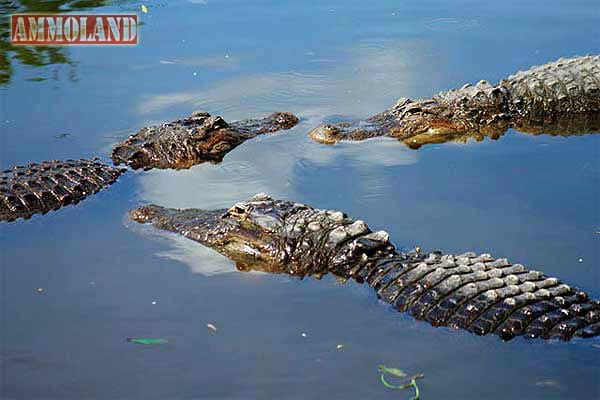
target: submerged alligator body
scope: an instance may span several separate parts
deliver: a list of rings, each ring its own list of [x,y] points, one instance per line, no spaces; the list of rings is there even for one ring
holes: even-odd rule
[[[443,255],[439,252],[423,253],[419,251],[404,253],[396,251],[385,231],[372,232],[363,221],[351,219],[341,212],[315,209],[307,205],[273,199],[265,195],[257,195],[248,201],[239,203],[228,209],[208,211],[196,209],[178,210],[152,205],[131,210],[130,217],[139,223],[150,223],[157,228],[178,233],[213,249],[235,261],[238,269],[290,274],[301,278],[310,275],[318,277],[327,273],[367,283],[374,288],[379,298],[393,305],[396,309],[433,325],[467,330],[480,335],[495,333],[505,340],[518,336],[535,338],[569,340],[573,337],[587,338],[600,335],[600,302],[589,298],[587,294],[540,272],[531,270],[502,258],[496,259],[487,254],[466,253],[459,255]]]
[[[0,172],[0,221],[12,221],[18,218],[29,218],[34,214],[39,213],[43,214],[67,205],[76,204],[86,197],[115,182],[126,169],[113,167],[102,163],[96,159],[90,160],[79,160],[53,161],[14,167],[11,169]]]
[[[379,136],[386,136],[399,139],[412,148],[428,143],[438,143],[472,137],[481,141],[484,137],[499,138],[509,127],[522,132],[535,134],[544,133],[565,135],[600,131],[600,55],[562,59],[515,74],[495,85],[482,80],[474,86],[468,84],[459,89],[440,93],[428,99],[412,100],[403,97],[390,109],[359,122],[345,122],[320,126],[308,135],[316,141],[329,144],[345,140],[357,141]]]
[[[229,124],[220,117],[211,117],[208,113],[198,112],[187,118],[166,123],[162,125],[144,128],[114,148],[112,156],[115,165],[123,163],[135,169],[170,168],[178,169],[185,168],[207,161],[217,163],[230,151],[245,141],[258,135],[293,127],[299,119],[291,113],[275,113],[267,117],[233,122]],[[112,166],[102,163],[97,159],[89,160],[52,161],[13,167],[0,173],[0,221],[13,221],[19,218],[28,218],[37,213],[44,213],[71,204],[75,204],[92,194],[113,183],[127,169]]]

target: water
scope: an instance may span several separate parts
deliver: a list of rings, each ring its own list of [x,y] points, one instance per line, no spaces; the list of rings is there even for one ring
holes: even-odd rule
[[[338,285],[334,279],[296,281],[288,277],[236,272],[230,262],[191,242],[137,227],[124,218],[129,208],[150,202],[177,207],[225,207],[259,192],[346,212],[378,229],[386,229],[399,248],[439,248],[449,252],[486,251],[518,261],[599,295],[599,202],[600,158],[598,136],[537,137],[511,132],[497,141],[427,146],[415,152],[389,139],[328,147],[311,142],[305,134],[325,120],[365,117],[390,106],[400,96],[416,98],[485,78],[493,82],[515,71],[566,56],[599,52],[600,12],[596,1],[512,1],[490,4],[472,1],[293,2],[197,1],[147,1],[138,47],[61,47],[51,59],[2,44],[0,168],[33,161],[108,155],[112,145],[141,127],[204,109],[230,120],[289,110],[303,117],[301,123],[291,131],[249,141],[230,153],[222,164],[198,166],[186,171],[156,171],[124,174],[115,185],[75,206],[25,221],[1,225],[1,399],[91,399],[406,398],[410,393],[393,393],[378,382],[377,364],[383,363],[426,376],[419,384],[424,399],[593,399],[600,395],[598,341],[547,343],[517,339],[511,343],[428,326],[377,302],[369,288],[355,284]],[[139,2],[21,2],[25,10],[139,11]],[[169,345],[146,347],[126,343],[125,337],[168,338]],[[217,334],[206,328],[207,322],[217,326]]]

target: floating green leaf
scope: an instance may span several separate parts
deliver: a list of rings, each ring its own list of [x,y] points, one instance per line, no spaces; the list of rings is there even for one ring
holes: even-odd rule
[[[412,387],[415,391],[415,395],[411,400],[419,400],[420,396],[420,392],[417,383],[416,385],[416,380],[425,377],[421,374],[414,375],[408,378],[409,382],[404,384],[396,385],[390,383],[386,380],[385,375],[388,374],[400,378],[404,378],[408,375],[403,371],[396,368],[388,368],[381,364],[378,368],[381,374],[380,379],[384,386],[390,389],[397,390],[402,390],[407,389]]]
[[[394,376],[402,378],[407,376],[407,374],[403,371],[399,369],[395,368],[389,368],[382,364],[379,364],[379,369],[382,373],[386,373]]]
[[[147,345],[152,345],[165,344],[169,342],[165,339],[153,338],[127,338],[126,341],[132,343]]]

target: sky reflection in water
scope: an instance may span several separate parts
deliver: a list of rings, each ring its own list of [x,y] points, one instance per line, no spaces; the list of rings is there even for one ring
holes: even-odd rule
[[[547,344],[520,340],[509,343],[431,327],[378,303],[369,289],[355,284],[337,285],[333,279],[299,281],[280,276],[235,273],[227,261],[193,243],[143,230],[122,219],[130,208],[150,202],[173,207],[221,208],[261,191],[324,208],[342,210],[378,229],[386,229],[400,249],[419,245],[449,251],[487,251],[539,269],[599,295],[598,252],[600,161],[597,135],[563,138],[509,133],[496,142],[434,145],[415,151],[390,139],[328,147],[311,142],[305,134],[324,121],[365,117],[391,106],[399,96],[418,98],[483,78],[493,82],[513,72],[565,56],[599,52],[600,18],[595,1],[483,4],[467,1],[423,3],[419,2],[291,2],[205,1],[148,2],[136,48],[61,48],[70,63],[34,66],[2,43],[3,70],[0,167],[55,158],[106,156],[114,144],[144,126],[184,116],[199,108],[231,120],[289,111],[299,114],[302,123],[290,131],[247,141],[217,165],[200,165],[185,171],[130,172],[115,185],[73,207],[0,227],[2,280],[1,315],[2,395],[7,398],[106,399],[147,398],[309,398],[384,399],[394,395],[378,383],[377,367],[380,363],[427,375],[420,385],[424,398],[531,399],[597,398],[600,362],[592,341]],[[138,11],[138,2],[69,2],[64,6],[87,11]],[[165,337],[169,346],[142,349],[123,341],[132,336]],[[36,77],[50,78],[58,66],[60,79],[30,80]],[[206,330],[207,322],[220,328],[216,335]],[[49,7],[63,7],[66,2],[43,2]],[[77,80],[65,79],[72,67]],[[43,297],[34,292],[37,287],[46,288]]]

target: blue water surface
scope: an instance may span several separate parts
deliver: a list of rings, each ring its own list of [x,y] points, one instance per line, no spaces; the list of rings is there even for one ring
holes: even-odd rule
[[[97,156],[106,159],[113,145],[143,126],[183,117],[200,108],[231,121],[286,110],[300,115],[301,123],[292,130],[247,141],[217,165],[203,164],[184,171],[155,171],[124,174],[115,185],[73,207],[0,226],[0,363],[0,398],[9,399],[406,399],[411,393],[390,391],[379,382],[379,363],[426,375],[419,383],[422,399],[596,399],[600,397],[600,352],[598,340],[547,343],[521,339],[505,343],[494,337],[480,337],[418,322],[377,301],[370,288],[353,283],[339,284],[334,278],[297,280],[286,276],[239,272],[226,260],[192,242],[136,226],[125,218],[128,209],[151,202],[172,207],[225,208],[258,192],[343,211],[377,229],[386,229],[397,247],[486,252],[520,262],[600,296],[599,261],[600,140],[595,134],[571,137],[531,136],[511,131],[497,141],[440,144],[412,150],[393,140],[380,139],[331,147],[312,142],[305,134],[325,120],[366,117],[390,106],[401,96],[418,98],[482,79],[494,82],[517,71],[567,56],[600,53],[600,9],[597,0],[549,1],[285,1],[15,1],[3,8],[1,32],[7,32],[7,15],[15,11],[137,12],[142,23],[138,46],[58,48],[51,61],[46,53],[10,48],[4,35],[1,49],[0,169],[34,161]],[[165,337],[167,345],[141,346],[125,342],[127,337]]]

